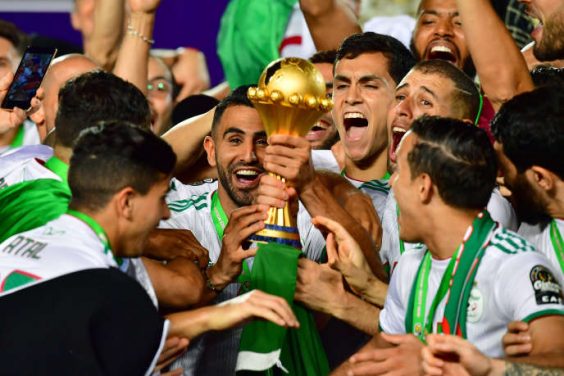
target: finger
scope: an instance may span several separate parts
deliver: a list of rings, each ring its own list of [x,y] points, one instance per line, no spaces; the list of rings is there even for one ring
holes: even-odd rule
[[[390,350],[396,350],[394,349],[380,349],[376,350],[370,350],[357,353],[350,357],[350,363],[360,363],[370,361],[377,361],[377,362],[386,360],[390,355]]]
[[[326,249],[328,260],[328,264],[333,267],[336,266],[337,263],[339,259],[338,255],[337,246],[336,242],[335,241],[333,233],[329,233],[326,239]]]
[[[268,140],[269,144],[274,146],[277,145],[284,145],[290,147],[300,147],[300,146],[304,147],[305,144],[309,145],[309,142],[303,138],[289,135],[275,134],[270,136]]]
[[[238,234],[239,238],[239,243],[240,245],[252,235],[259,231],[260,231],[265,228],[265,224],[263,220],[256,222],[240,230]]]
[[[423,367],[426,374],[433,375],[442,375],[442,368],[445,362],[434,356],[431,351],[427,346],[422,349]]]
[[[520,333],[507,333],[503,336],[502,341],[504,347],[507,346],[524,344],[531,343],[532,340],[530,335],[519,332]]]
[[[252,299],[254,304],[260,305],[276,310],[279,314],[289,326],[298,327],[299,323],[291,308],[288,304],[285,299],[277,296],[265,293],[259,290],[254,290],[257,292]]]
[[[511,345],[503,348],[507,356],[520,356],[529,354],[532,350],[534,346],[530,343],[526,343],[528,344]]]
[[[313,222],[316,227],[320,225],[324,227],[331,232],[335,234],[335,240],[339,243],[352,238],[342,225],[337,222],[325,217],[321,216],[317,216],[313,218]]]
[[[406,342],[411,340],[412,339],[411,335],[393,335],[381,332],[380,334],[383,339],[388,342],[392,344],[399,345]]]
[[[362,375],[379,375],[384,373],[389,370],[387,370],[387,364],[385,364],[385,361],[365,361],[361,362],[355,362],[347,373],[347,375],[355,375],[353,376]]]
[[[253,213],[259,212],[260,210],[258,206],[259,205],[247,205],[249,206],[244,206],[236,209],[231,213],[229,221],[230,222],[239,218],[247,216]]]
[[[268,213],[258,209],[255,205],[255,211],[248,213],[244,216],[241,216],[229,222],[227,227],[225,231],[226,235],[233,233],[239,233],[250,226],[259,222],[263,223],[268,217]]]
[[[512,321],[507,325],[508,331],[513,333],[522,332],[528,331],[529,327],[528,323],[521,321]]]
[[[177,368],[177,369],[169,371],[164,373],[160,373],[161,376],[182,376],[183,374],[183,368]]]

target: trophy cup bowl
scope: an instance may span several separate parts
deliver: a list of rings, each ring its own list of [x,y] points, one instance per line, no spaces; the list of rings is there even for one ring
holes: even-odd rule
[[[260,76],[258,86],[249,88],[247,95],[257,110],[265,128],[267,135],[281,134],[304,137],[316,121],[326,112],[330,111],[333,105],[331,100],[327,98],[324,79],[315,66],[306,60],[298,58],[283,58],[270,63]],[[297,220],[290,212],[288,204],[282,209],[270,208],[265,228],[251,237],[251,241],[261,243],[276,243],[288,245],[301,250],[300,238],[297,228]],[[280,180],[284,181],[283,177],[271,174]]]

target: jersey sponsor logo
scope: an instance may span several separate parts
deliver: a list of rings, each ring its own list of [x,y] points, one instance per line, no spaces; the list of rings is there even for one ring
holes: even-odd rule
[[[471,290],[468,302],[467,317],[467,321],[471,323],[476,323],[482,318],[484,310],[484,300],[483,296],[481,292],[475,284]]]
[[[7,254],[23,257],[35,259],[40,259],[40,254],[43,249],[47,246],[47,243],[40,242],[20,235],[14,238],[13,238],[11,242],[4,247],[1,252]]]
[[[531,269],[530,276],[531,281],[535,295],[537,305],[548,304],[563,304],[564,300],[562,293],[562,289],[553,275],[544,265],[536,265]]]

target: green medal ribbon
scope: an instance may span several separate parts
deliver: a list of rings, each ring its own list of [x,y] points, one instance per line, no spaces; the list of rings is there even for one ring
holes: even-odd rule
[[[63,183],[68,186],[68,175],[69,165],[64,162],[57,157],[53,156],[46,161],[45,167],[60,177]]]
[[[89,226],[99,239],[102,243],[104,247],[104,255],[111,251],[111,249],[109,241],[105,231],[104,230],[101,225],[97,223],[94,219],[87,215],[83,213],[74,210],[68,209],[67,214],[72,216],[84,222]],[[114,256],[114,259],[118,265],[122,266],[121,265],[123,261],[121,258]]]
[[[405,246],[404,242],[399,236],[399,218],[400,212],[399,207],[396,202],[396,209],[398,228],[398,234],[400,250],[400,255],[402,255],[405,251]]]
[[[15,148],[20,147],[23,145],[25,129],[24,131],[24,126],[22,123],[19,127],[17,132],[15,136],[10,145],[11,147]]]
[[[468,300],[480,262],[497,225],[486,211],[482,211],[474,220],[469,234],[465,238],[451,259],[444,273],[426,319],[425,320],[426,302],[428,291],[428,283],[431,267],[431,255],[429,251],[426,252],[420,265],[412,287],[408,305],[405,323],[407,333],[412,333],[424,342],[426,334],[433,332],[433,324],[437,308],[441,301],[447,296],[444,316],[437,328],[438,332],[456,335],[466,338],[466,320]]]
[[[550,238],[560,266],[563,274],[564,272],[564,242],[561,234],[559,230],[555,219],[553,219],[550,224]]]

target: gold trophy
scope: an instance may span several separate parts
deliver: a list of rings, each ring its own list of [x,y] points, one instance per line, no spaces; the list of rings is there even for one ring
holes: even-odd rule
[[[258,111],[268,136],[275,134],[281,134],[299,136],[304,137],[316,121],[326,112],[330,111],[333,105],[331,100],[327,98],[325,83],[321,73],[308,61],[298,58],[283,58],[273,62],[266,67],[260,77],[258,87],[249,88],[247,95]],[[297,228],[297,219],[290,214],[289,206],[287,205],[282,209],[270,207],[265,228],[250,237],[251,241],[261,243],[275,243],[288,245],[301,250],[300,238]],[[269,173],[278,179],[284,181],[282,177]]]

